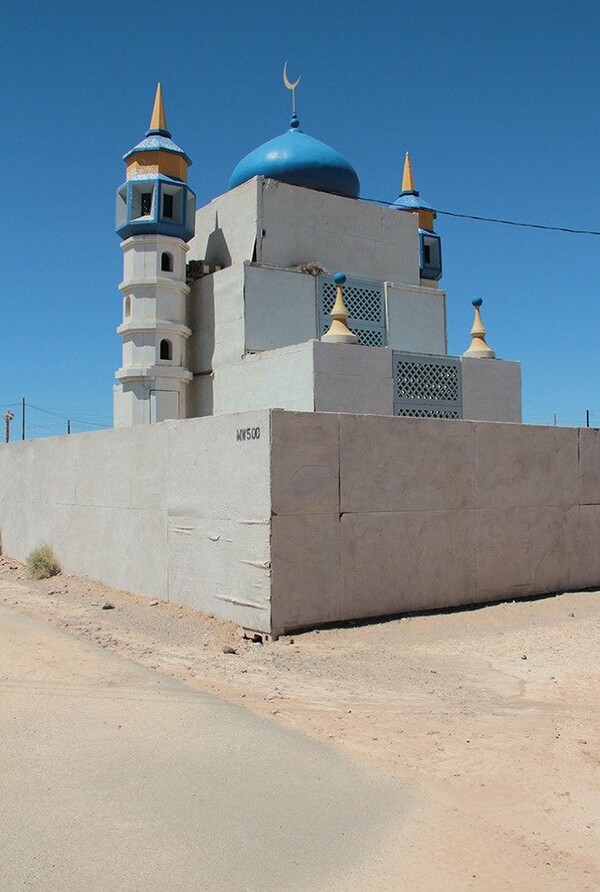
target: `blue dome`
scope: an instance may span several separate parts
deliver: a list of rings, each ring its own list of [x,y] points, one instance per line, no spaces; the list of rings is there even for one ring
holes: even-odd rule
[[[230,178],[229,187],[231,189],[252,178],[259,175],[297,186],[354,198],[358,197],[360,189],[360,182],[354,169],[346,159],[331,147],[299,130],[299,120],[294,116],[289,131],[267,142],[243,158],[235,168]]]

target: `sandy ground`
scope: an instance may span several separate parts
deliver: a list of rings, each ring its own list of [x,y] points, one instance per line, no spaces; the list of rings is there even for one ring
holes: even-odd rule
[[[0,603],[0,750],[3,758],[0,774],[0,889],[72,892],[281,892],[339,891],[365,886],[375,875],[391,881],[398,873],[392,857],[380,858],[374,871],[373,854],[387,848],[392,855],[410,820],[412,796],[405,786],[357,764],[323,743],[213,695],[199,691]]]
[[[587,592],[296,634],[266,645],[241,641],[234,626],[176,605],[153,602],[69,575],[38,582],[27,581],[18,562],[3,558],[0,562],[0,600],[7,606],[48,622],[163,674],[223,698],[322,741],[389,778],[407,783],[414,800],[410,829],[373,856],[373,873],[351,888],[435,890],[600,890],[600,594]],[[391,860],[396,866],[393,880],[388,873]],[[385,861],[387,874],[377,869]]]

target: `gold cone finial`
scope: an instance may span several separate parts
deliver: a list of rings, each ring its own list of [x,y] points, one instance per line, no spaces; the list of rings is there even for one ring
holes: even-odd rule
[[[402,191],[415,191],[415,188],[412,170],[409,152],[407,150],[405,157],[402,185]]]
[[[495,359],[495,351],[485,342],[486,330],[483,324],[480,313],[480,308],[482,304],[482,298],[477,298],[472,301],[475,311],[473,324],[470,332],[471,336],[471,343],[469,347],[462,355],[466,357]]]
[[[149,130],[162,130],[167,131],[167,125],[164,107],[161,82],[159,82],[157,86],[152,114]]]
[[[346,277],[344,273],[336,273],[334,276],[334,281],[336,285],[336,299],[333,307],[331,311],[332,322],[330,327],[326,333],[322,335],[321,340],[328,342],[356,344],[358,341],[358,336],[349,329],[347,325],[348,317],[348,311],[344,301],[343,290],[343,286],[346,281]]]

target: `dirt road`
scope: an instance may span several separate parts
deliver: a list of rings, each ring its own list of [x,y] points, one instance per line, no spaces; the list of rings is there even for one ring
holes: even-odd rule
[[[58,626],[74,635],[196,689],[212,692],[284,727],[306,733],[410,792],[410,818],[402,829],[380,838],[365,873],[324,878],[311,888],[368,889],[595,890],[600,888],[600,594],[588,592],[300,634],[264,646],[240,641],[233,626],[174,605],[155,603],[70,576],[37,583],[27,582],[17,564],[4,559],[0,577],[0,604]],[[101,609],[108,600],[115,609]]]
[[[0,861],[0,889],[112,890],[303,890],[335,887],[338,877],[358,883],[380,841],[401,835],[409,798],[398,783],[391,785],[319,743],[215,697],[194,690],[27,616],[0,607],[0,702],[2,857]]]

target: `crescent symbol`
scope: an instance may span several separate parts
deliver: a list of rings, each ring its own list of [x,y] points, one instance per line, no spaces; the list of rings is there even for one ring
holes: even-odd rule
[[[297,79],[295,83],[291,83],[288,78],[287,73],[287,66],[288,62],[286,61],[284,65],[283,72],[283,80],[286,88],[290,90],[294,90],[298,85],[301,79],[301,76]]]

